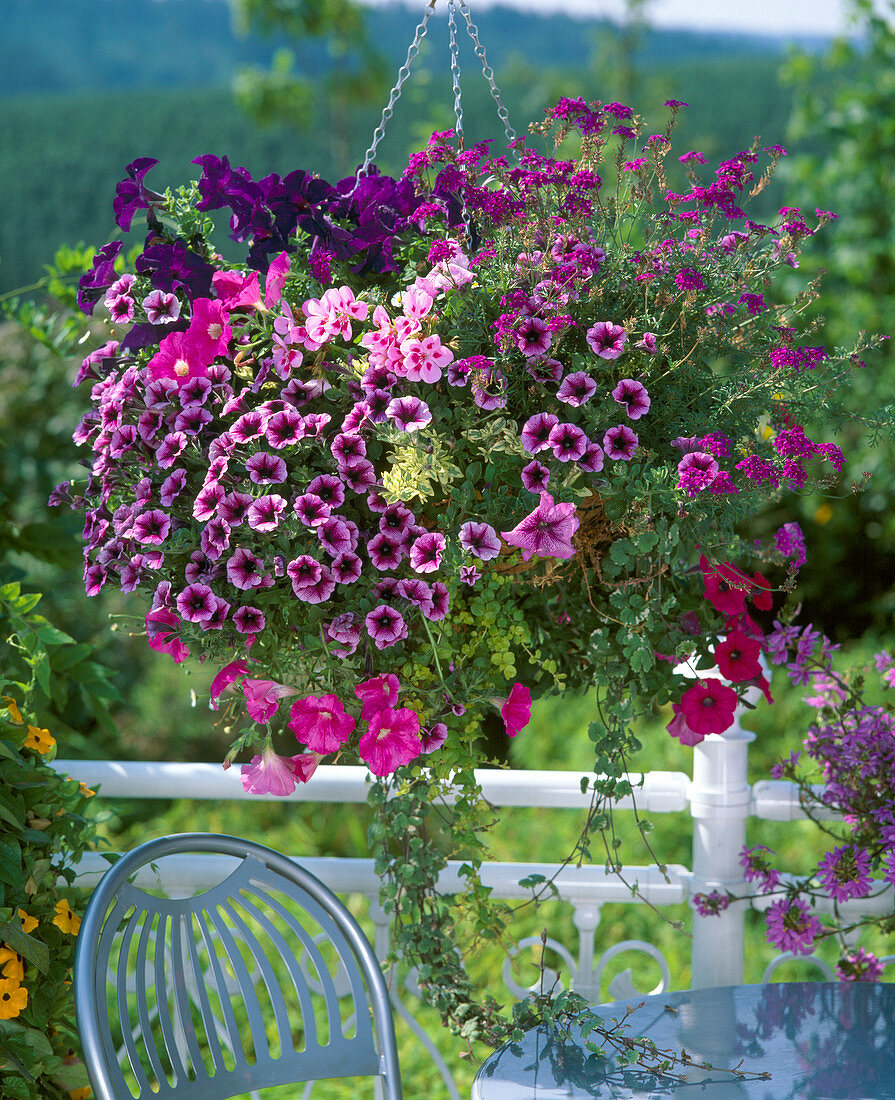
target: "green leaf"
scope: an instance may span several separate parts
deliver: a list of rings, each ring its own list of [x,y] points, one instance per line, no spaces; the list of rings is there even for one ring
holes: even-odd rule
[[[16,1074],[3,1073],[0,1077],[0,1083],[4,1100],[33,1100],[34,1094],[28,1084],[23,1078]]]
[[[49,948],[45,943],[23,932],[20,923],[16,921],[8,921],[0,923],[0,937],[7,945],[34,965],[44,974],[48,973],[49,967]]]
[[[3,839],[0,843],[0,880],[14,886],[20,885],[22,878],[22,856],[21,847],[18,841],[7,840]]]

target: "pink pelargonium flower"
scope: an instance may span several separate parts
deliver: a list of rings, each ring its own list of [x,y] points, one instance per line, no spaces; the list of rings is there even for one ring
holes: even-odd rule
[[[500,532],[506,543],[522,548],[523,560],[527,561],[534,555],[555,557],[565,559],[573,557],[576,551],[571,540],[580,525],[573,502],[555,504],[552,495],[541,491],[539,506],[510,531]]]
[[[270,680],[252,678],[246,677],[242,683],[242,690],[246,700],[247,709],[250,716],[255,722],[267,722],[276,712],[281,698],[297,694],[297,690],[293,687]]]
[[[405,339],[400,345],[400,352],[404,359],[399,371],[410,381],[422,381],[435,384],[441,377],[443,368],[453,361],[453,352],[442,344],[438,335],[432,334],[421,340],[414,338]]]
[[[306,745],[313,752],[325,755],[336,751],[349,739],[356,725],[355,719],[345,712],[339,698],[332,693],[320,696],[309,696],[298,700],[292,704],[288,728],[294,732],[298,740]]]
[[[680,707],[687,724],[695,733],[704,735],[722,733],[733,724],[735,711],[738,701],[736,691],[716,679],[699,680],[681,695]]]
[[[398,767],[408,764],[422,752],[422,745],[419,734],[419,716],[407,707],[396,710],[386,707],[374,713],[370,720],[368,730],[359,740],[359,754],[374,775],[381,776],[392,774]]]
[[[157,608],[146,615],[145,622],[148,643],[153,650],[171,655],[175,663],[182,663],[190,653],[188,646],[177,637],[174,632],[180,629],[181,620],[175,613],[165,608]]]
[[[509,696],[501,708],[501,713],[508,737],[513,737],[529,723],[531,715],[531,695],[528,687],[517,682],[513,686]]]
[[[216,702],[219,697],[232,686],[237,679],[248,674],[250,670],[246,661],[242,659],[237,659],[224,666],[217,674],[213,680],[210,689],[210,701],[213,709],[217,709]]]
[[[263,751],[261,755],[255,755],[250,764],[243,764],[241,768],[241,779],[245,792],[252,794],[271,794],[275,796],[284,796],[292,793],[295,787],[296,781],[306,782],[316,768],[317,757],[307,753],[313,763],[310,767],[303,756],[285,757],[276,754],[269,745]]]
[[[394,674],[388,673],[369,679],[357,685],[354,690],[362,705],[361,720],[368,721],[378,711],[388,707],[393,707],[397,702],[400,689],[399,679]]]

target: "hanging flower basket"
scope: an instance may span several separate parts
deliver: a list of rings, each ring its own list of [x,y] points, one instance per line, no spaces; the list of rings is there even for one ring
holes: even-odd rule
[[[85,584],[90,596],[109,586],[144,594],[148,644],[178,660],[198,654],[219,669],[211,694],[231,736],[224,762],[240,762],[246,790],[286,793],[324,762],[360,762],[404,792],[423,783],[423,804],[448,779],[469,787],[468,813],[475,814],[473,768],[483,763],[482,718],[499,714],[510,737],[527,723],[531,695],[597,687],[604,709],[592,732],[599,772],[621,781],[637,699],[675,703],[670,733],[690,745],[726,728],[745,689],[767,685],[757,659],[764,635],[752,612],[772,606],[771,585],[759,570],[798,563],[798,531],[791,523],[771,547],[741,541],[738,526],[770,500],[832,480],[844,461],[837,446],[819,441],[817,420],[861,351],[833,355],[817,345],[806,312],[813,288],[792,299],[773,280],[796,265],[800,247],[832,215],[785,209],[768,225],[749,219],[744,206],[763,189],[784,150],[757,145],[707,169],[701,153],[670,154],[675,101],[665,131],[647,137],[629,107],[565,99],[534,130],[549,153],[515,140],[505,155],[491,156],[488,142],[461,150],[450,132],[435,135],[398,180],[370,171],[332,185],[304,171],[256,180],[223,157],[200,155],[198,182],[175,193],[148,190],[149,158],[132,163],[113,203],[122,230],[144,212],[149,234],[132,270],[123,270],[120,240],[99,250],[79,292],[85,313],[103,302],[113,328],[109,342],[85,358],[76,382],[89,385],[91,405],[75,436],[92,454],[87,483],[54,494],[85,512]],[[742,640],[727,681],[680,679],[677,664],[715,665],[722,634]],[[230,211],[230,235],[246,249],[238,264],[220,259],[210,211]],[[388,829],[379,838],[388,865]]]

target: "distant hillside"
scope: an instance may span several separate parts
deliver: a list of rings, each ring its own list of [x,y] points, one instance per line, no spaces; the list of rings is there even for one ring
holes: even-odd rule
[[[234,36],[227,0],[18,0],[0,0],[0,97],[61,91],[190,86],[220,87],[228,85],[238,65],[267,62],[276,47],[289,44],[285,39]],[[491,64],[499,69],[515,58],[543,68],[585,67],[602,33],[612,28],[605,20],[581,20],[558,15],[540,16],[506,8],[496,8],[474,13]],[[645,68],[694,60],[780,53],[783,40],[748,36],[661,31],[648,33],[639,59]],[[366,12],[371,38],[396,66],[402,62],[421,11],[400,5]],[[431,24],[426,63],[437,72],[448,67],[446,18],[437,15]],[[334,64],[318,43],[308,42],[296,45],[301,70],[312,76],[327,70]],[[478,69],[478,62],[463,34],[464,65]]]

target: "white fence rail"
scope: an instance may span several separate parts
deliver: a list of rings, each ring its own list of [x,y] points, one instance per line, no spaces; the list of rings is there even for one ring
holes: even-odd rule
[[[692,869],[672,864],[665,876],[652,866],[625,866],[626,881],[637,882],[641,898],[657,906],[685,903],[696,893],[727,889],[736,894],[748,893],[739,862],[749,816],[780,821],[804,817],[795,785],[785,781],[748,782],[748,744],[755,736],[737,725],[723,736],[710,736],[694,749],[693,777],[680,772],[647,772],[635,796],[638,809],[657,814],[689,810],[693,820]],[[595,941],[601,906],[609,902],[638,903],[628,887],[600,866],[562,868],[555,880],[559,896],[571,906],[578,935],[577,955],[551,939],[550,944],[564,960],[574,988],[595,1002],[637,994],[626,971],[603,988],[606,963],[628,949],[648,953],[658,964],[662,977],[655,991],[663,991],[673,985],[667,962],[655,946],[639,941],[624,941],[597,955]],[[56,760],[55,767],[109,798],[186,798],[220,801],[270,800],[271,796],[246,794],[236,767],[224,772],[219,764],[195,764]],[[719,916],[704,918],[692,913],[692,988],[742,983],[744,974],[744,902],[735,903]],[[591,797],[581,792],[581,772],[484,770],[476,773],[486,799],[498,807],[587,808]],[[305,858],[300,861],[338,893],[360,893],[369,897],[377,951],[383,958],[388,949],[389,920],[378,903],[379,882],[371,859]],[[300,786],[282,801],[357,803],[366,801],[368,774],[363,767],[320,766],[309,784]],[[554,875],[555,863],[490,863],[483,866],[482,879],[499,899],[529,898],[519,880],[533,874]],[[187,862],[161,885],[173,894],[202,884],[203,867]],[[79,864],[79,883],[92,886],[108,864],[95,853]],[[446,894],[462,890],[458,863],[449,865],[438,884]],[[431,1050],[433,1049],[403,1004],[397,1009]],[[453,1097],[459,1095],[441,1058],[433,1054]],[[511,993],[521,995],[506,969],[504,977]],[[892,909],[889,895],[872,903]],[[825,964],[813,959],[828,978],[833,976]],[[767,968],[768,975],[786,956],[780,956]],[[632,808],[629,798],[619,808]]]

